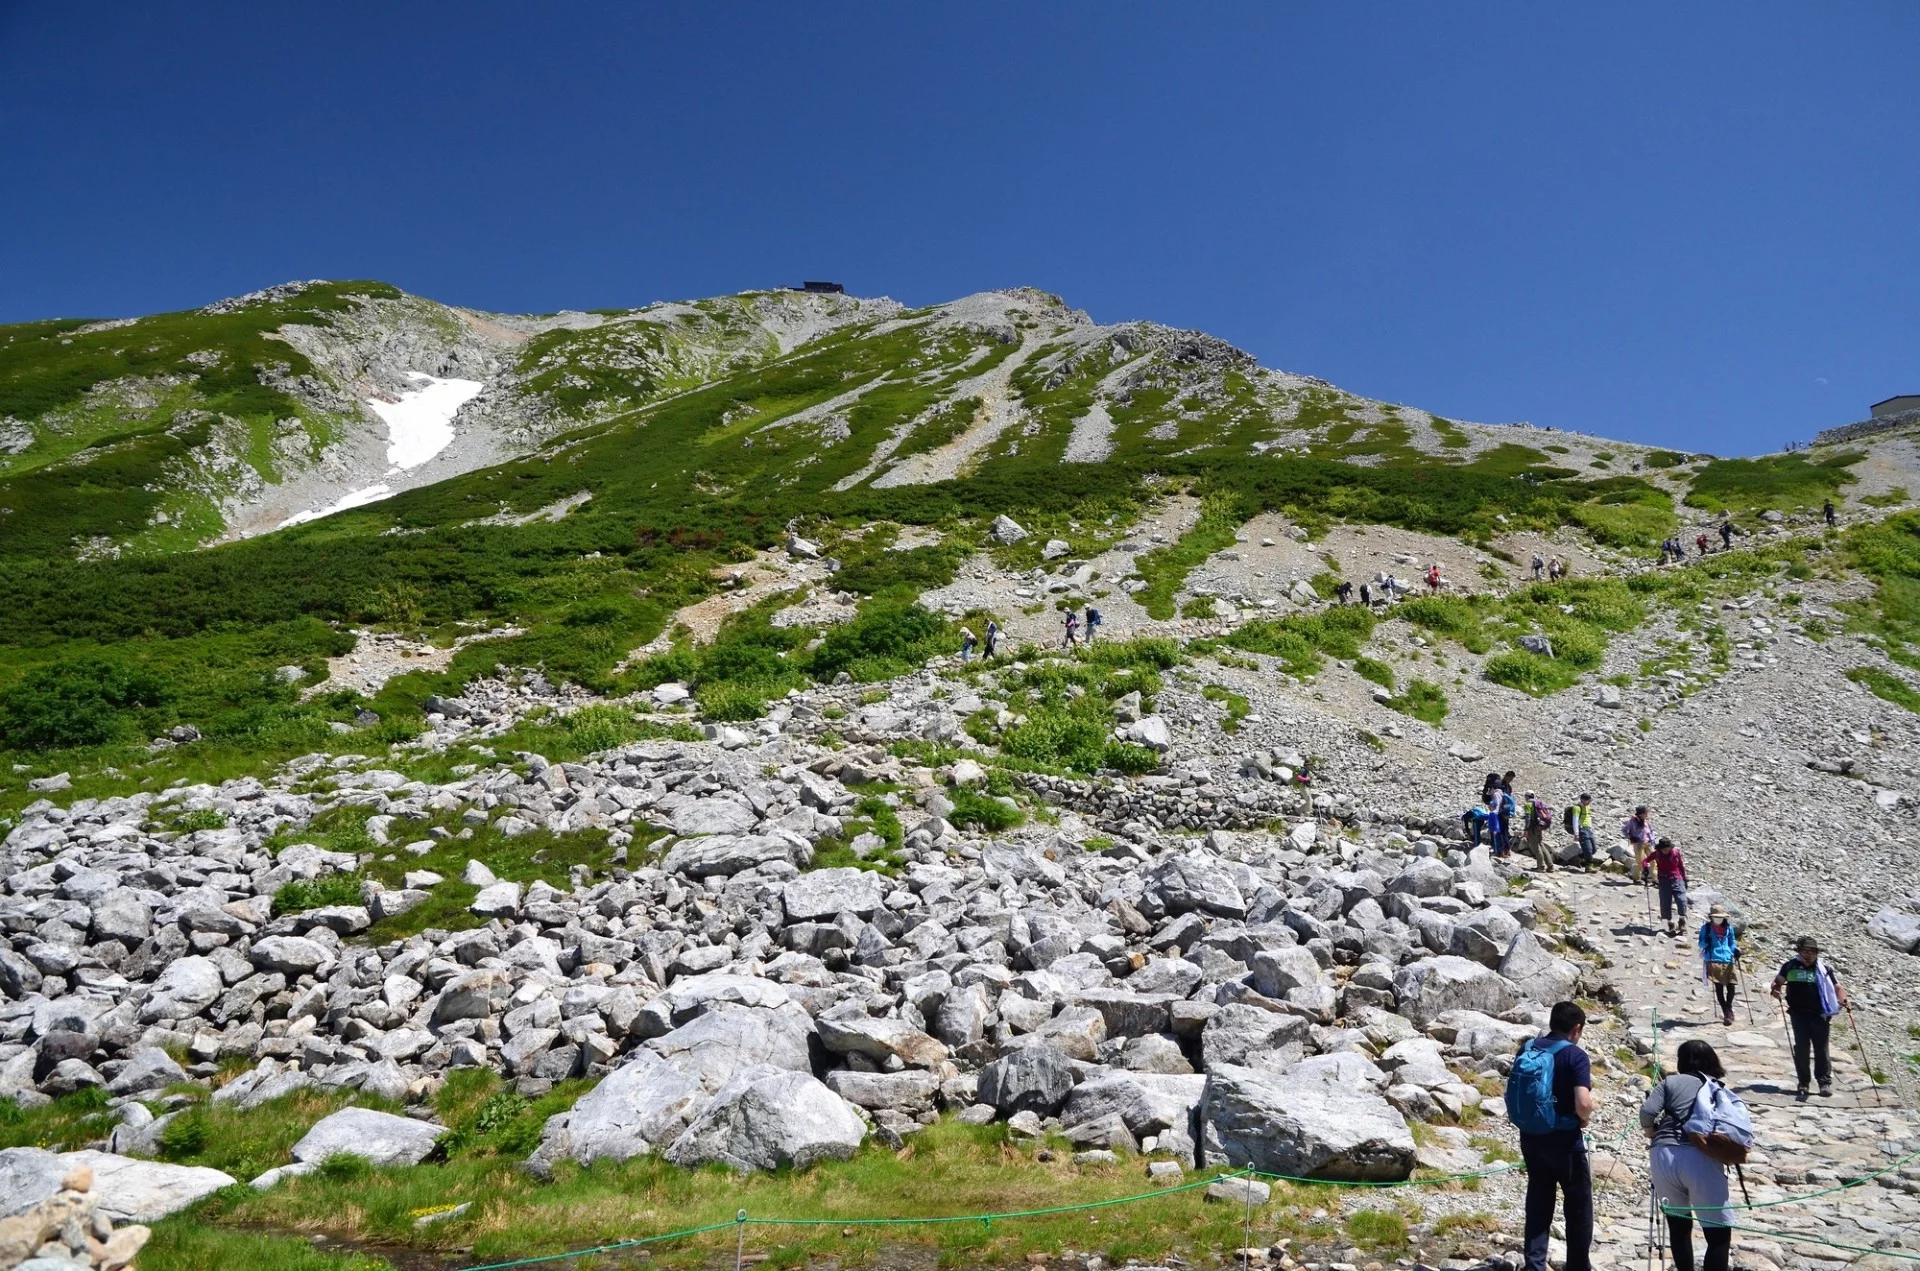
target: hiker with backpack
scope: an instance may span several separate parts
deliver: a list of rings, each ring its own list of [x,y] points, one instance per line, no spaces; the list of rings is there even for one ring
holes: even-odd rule
[[[1103,622],[1103,618],[1099,609],[1089,606],[1086,610],[1084,640],[1086,645],[1090,647],[1094,642],[1096,632]]]
[[[1335,589],[1336,596],[1340,605],[1345,606],[1351,603],[1354,590],[1354,586],[1350,581],[1342,580]]]
[[[1783,999],[1791,1027],[1797,1082],[1796,1098],[1804,1100],[1808,1097],[1810,1075],[1817,1078],[1821,1097],[1832,1096],[1832,1078],[1829,1051],[1831,1019],[1849,1006],[1846,993],[1820,956],[1818,943],[1812,936],[1804,936],[1797,942],[1795,955],[1782,966],[1769,991],[1775,999]]]
[[[1721,1083],[1726,1073],[1712,1046],[1701,1040],[1688,1040],[1679,1047],[1676,1072],[1664,1078],[1648,1094],[1640,1112],[1641,1129],[1649,1135],[1653,1194],[1666,1216],[1670,1247],[1677,1271],[1694,1271],[1692,1228],[1697,1219],[1703,1226],[1706,1253],[1700,1271],[1729,1271],[1732,1231],[1726,1166],[1743,1164],[1753,1140],[1752,1122],[1746,1107]]]
[[[1571,805],[1565,810],[1563,824],[1564,830],[1576,838],[1581,852],[1578,862],[1583,870],[1591,870],[1596,846],[1593,825],[1592,794],[1583,792],[1575,805]]]
[[[1524,842],[1541,872],[1553,872],[1555,867],[1552,854],[1545,844],[1545,833],[1551,827],[1553,819],[1552,809],[1538,798],[1534,791],[1526,791],[1523,809]]]
[[[1079,630],[1080,618],[1075,610],[1068,608],[1064,613],[1063,626],[1064,632],[1062,648],[1078,647],[1079,642]]]
[[[1735,1022],[1734,1003],[1738,979],[1737,962],[1741,955],[1737,934],[1730,921],[1730,915],[1723,905],[1716,903],[1711,906],[1707,922],[1699,929],[1698,938],[1704,979],[1713,987],[1716,1003],[1722,1011],[1723,1025],[1730,1026]]]
[[[963,626],[961,630],[961,642],[960,649],[963,665],[970,663],[972,654],[978,642],[975,634],[969,627]]]
[[[1547,1271],[1550,1233],[1557,1199],[1564,1195],[1565,1271],[1589,1271],[1594,1220],[1591,1170],[1583,1132],[1596,1106],[1591,1087],[1591,1059],[1579,1045],[1587,1017],[1579,1004],[1565,1000],[1551,1007],[1548,1036],[1527,1042],[1516,1056],[1507,1080],[1505,1101],[1508,1118],[1517,1130],[1527,1177],[1524,1232],[1525,1271]]]
[[[1634,856],[1635,868],[1643,885],[1651,883],[1651,859],[1656,839],[1651,826],[1650,810],[1646,805],[1640,805],[1621,827],[1621,834],[1629,843]]]
[[[1514,827],[1519,819],[1518,808],[1511,789],[1512,774],[1509,772],[1496,796],[1496,804],[1499,821],[1495,850],[1495,856],[1508,857],[1512,851]]]
[[[1489,823],[1493,815],[1491,810],[1492,796],[1483,796],[1483,802],[1466,810],[1462,817],[1463,827],[1467,834],[1470,848],[1480,845],[1482,833],[1488,833],[1491,839]]]
[[[995,620],[989,618],[985,630],[985,643],[983,653],[984,658],[990,660],[995,656],[1001,631]]]

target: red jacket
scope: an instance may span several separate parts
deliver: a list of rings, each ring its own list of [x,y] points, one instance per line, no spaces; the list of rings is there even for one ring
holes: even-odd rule
[[[1688,879],[1680,849],[1676,848],[1666,853],[1655,852],[1652,856],[1652,861],[1656,867],[1658,879],[1662,883],[1671,883],[1677,879],[1683,882]]]

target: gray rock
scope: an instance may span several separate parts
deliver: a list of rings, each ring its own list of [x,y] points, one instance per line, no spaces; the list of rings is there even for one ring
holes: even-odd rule
[[[865,918],[881,907],[883,878],[874,872],[852,867],[813,870],[789,880],[782,889],[782,900],[788,923],[820,919],[831,920],[844,913],[853,913]]]
[[[1394,987],[1400,1003],[1400,1013],[1422,1029],[1447,1011],[1464,1009],[1497,1016],[1509,1010],[1519,1002],[1515,987],[1488,966],[1457,956],[1444,955],[1419,960],[1403,967],[1396,973]]]
[[[938,1074],[927,1071],[911,1069],[895,1073],[875,1073],[834,1070],[827,1073],[824,1080],[829,1089],[856,1106],[875,1111],[885,1109],[912,1114],[931,1108],[940,1085]]]
[[[550,1118],[543,1132],[543,1140],[529,1164],[537,1171],[564,1157],[583,1164],[602,1159],[619,1161],[650,1153],[679,1136],[708,1101],[711,1092],[699,1076],[644,1049],[619,1066],[575,1104],[570,1111]]]
[[[1010,545],[1026,538],[1029,532],[1017,522],[1004,514],[998,514],[990,526],[989,536],[994,542],[1003,545]]]
[[[755,867],[777,861],[788,861],[803,866],[802,853],[791,843],[780,837],[737,834],[714,834],[678,841],[667,853],[661,864],[664,871],[698,879],[714,876],[730,876]]]
[[[470,912],[481,917],[510,919],[518,916],[521,908],[522,891],[518,883],[510,881],[501,881],[483,887],[469,906]]]
[[[69,1168],[56,1153],[36,1147],[0,1148],[0,1219],[26,1212],[55,1195]]]
[[[192,1018],[214,1002],[224,990],[224,981],[217,965],[207,957],[189,956],[176,959],[157,978],[139,1016],[142,1022]]]
[[[1867,934],[1904,953],[1912,954],[1920,951],[1920,915],[1906,913],[1890,908],[1883,908],[1874,914],[1867,924]]]
[[[859,1054],[878,1061],[895,1058],[910,1066],[933,1069],[948,1058],[947,1047],[931,1036],[900,1019],[857,1016],[848,1018],[823,1017],[815,1022],[821,1042],[828,1051],[837,1054]]]
[[[1004,1115],[1028,1110],[1045,1117],[1057,1113],[1074,1086],[1073,1064],[1067,1055],[1052,1045],[1036,1044],[1014,1051],[986,1065],[980,1072],[978,1098]]]
[[[741,1073],[715,1094],[708,1106],[663,1154],[668,1161],[688,1168],[717,1162],[741,1172],[789,1167],[804,1168],[824,1159],[848,1159],[863,1141],[867,1126],[853,1106],[809,1075],[769,1069],[749,1070]]]
[[[187,1207],[215,1191],[235,1184],[236,1180],[220,1170],[142,1160],[99,1151],[85,1150],[61,1154],[60,1159],[68,1170],[83,1163],[93,1169],[96,1209],[116,1223],[151,1223]]]
[[[295,1161],[318,1164],[335,1155],[357,1156],[376,1165],[416,1165],[430,1153],[446,1128],[367,1108],[346,1107],[318,1121],[290,1150]]]
[[[1200,1114],[1206,1161],[1290,1176],[1341,1181],[1398,1181],[1411,1176],[1417,1150],[1403,1116],[1381,1096],[1310,1078],[1297,1079],[1224,1064],[1208,1073]]]
[[[743,834],[752,829],[760,818],[749,805],[733,798],[708,797],[694,799],[681,806],[670,815],[669,826],[675,834],[685,836]]]
[[[254,941],[250,955],[252,963],[260,971],[281,973],[291,980],[303,975],[315,974],[337,960],[327,946],[311,938],[295,936],[270,936]]]
[[[1547,1005],[1571,998],[1580,979],[1580,968],[1571,961],[1557,957],[1547,951],[1532,931],[1520,930],[1514,934],[1499,964],[1499,973],[1527,999]]]
[[[156,1047],[145,1047],[134,1052],[123,1067],[107,1085],[108,1092],[113,1095],[133,1095],[158,1090],[170,1085],[188,1080],[188,1074],[165,1052]]]
[[[1148,885],[1160,894],[1169,913],[1180,914],[1198,910],[1234,918],[1244,918],[1247,912],[1246,903],[1232,873],[1220,859],[1208,853],[1196,850],[1167,860],[1149,876]]]
[[[90,901],[92,938],[96,941],[119,940],[130,948],[147,938],[151,931],[152,911],[135,891],[116,887]]]

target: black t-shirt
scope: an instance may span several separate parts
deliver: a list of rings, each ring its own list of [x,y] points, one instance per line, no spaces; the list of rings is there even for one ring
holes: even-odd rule
[[[1809,966],[1796,956],[1787,961],[1780,970],[1779,977],[1785,981],[1784,996],[1789,1012],[1812,1015],[1824,1015],[1817,977],[1817,966]],[[1828,968],[1828,975],[1837,986],[1837,979]]]

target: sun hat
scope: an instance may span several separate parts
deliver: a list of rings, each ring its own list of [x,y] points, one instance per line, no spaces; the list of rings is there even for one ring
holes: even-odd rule
[[[1710,919],[1723,919],[1731,917],[1723,905],[1716,903],[1710,907],[1708,915]]]

